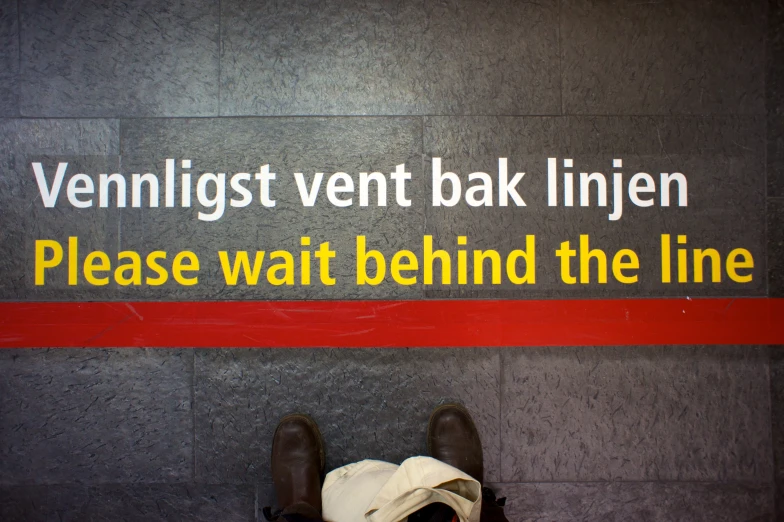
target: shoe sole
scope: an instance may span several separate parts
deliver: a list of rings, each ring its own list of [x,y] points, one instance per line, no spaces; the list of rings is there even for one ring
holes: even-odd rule
[[[433,418],[441,411],[448,408],[451,409],[457,409],[466,415],[470,421],[473,428],[477,431],[473,418],[470,413],[462,404],[451,403],[447,404],[441,405],[434,409],[430,416],[428,423],[427,438],[427,442],[428,454],[432,457],[433,452],[431,443],[432,439],[432,432]]]
[[[275,433],[276,434],[281,424],[287,421],[296,419],[305,421],[308,425],[317,435],[320,463],[321,474],[322,480],[325,474],[326,461],[323,436],[317,424],[309,415],[296,413],[298,414],[290,414],[283,417],[280,421]]]

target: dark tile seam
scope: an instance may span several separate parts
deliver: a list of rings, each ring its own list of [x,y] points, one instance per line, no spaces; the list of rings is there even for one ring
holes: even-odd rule
[[[558,52],[559,87],[559,97],[560,111],[561,115],[564,115],[564,85],[563,76],[562,53],[561,37],[562,33],[562,0],[558,0],[557,13],[557,24],[556,28],[557,32]]]
[[[16,84],[17,97],[16,112],[17,116],[21,116],[22,110],[21,112],[22,103],[21,105],[22,95],[22,40],[21,36],[22,32],[21,21],[21,6],[22,0],[17,0],[17,37],[18,53],[17,51],[18,65]]]
[[[423,175],[423,179],[426,179],[425,171],[427,160],[426,162],[425,137],[425,120],[426,116],[419,116],[421,133],[420,139],[421,141],[421,171]],[[422,190],[422,197],[424,210],[422,214],[423,215],[422,232],[423,238],[427,233],[427,222],[428,218],[427,205],[427,190]],[[426,288],[422,284],[420,291],[419,299],[427,300]]]
[[[769,413],[770,447],[770,454],[769,458],[772,463],[770,486],[771,490],[772,506],[774,517],[778,515],[779,502],[777,492],[777,483],[778,479],[777,474],[776,452],[775,450],[776,442],[773,427],[773,384],[772,367],[773,351],[776,347],[768,346],[768,364],[767,368],[768,380],[769,404],[768,403]]]
[[[617,113],[616,114],[586,113],[561,114],[535,113],[500,114],[496,113],[458,114],[383,114],[373,115],[351,114],[303,114],[291,113],[267,115],[263,114],[253,115],[244,114],[236,115],[164,115],[160,116],[146,115],[139,116],[118,114],[102,115],[61,116],[40,114],[36,115],[23,115],[1,119],[40,120],[133,120],[141,119],[148,120],[176,120],[185,119],[189,120],[210,119],[281,119],[312,118],[316,119],[339,118],[347,119],[416,118],[438,117],[443,118],[567,118],[657,118],[674,120],[681,119],[765,119],[767,115],[756,113],[717,113],[695,114]]]
[[[769,244],[770,240],[770,229],[769,225],[770,217],[770,203],[773,198],[769,197],[769,183],[770,167],[769,162],[770,158],[769,151],[770,118],[772,99],[771,101],[769,90],[771,67],[769,60],[772,27],[771,22],[772,15],[770,7],[773,3],[768,3],[765,37],[764,54],[765,73],[763,77],[764,85],[766,117],[765,124],[765,177],[765,239],[764,246],[766,254],[766,295],[770,297],[770,275],[771,269]],[[772,466],[771,492],[773,515],[774,519],[778,517],[780,508],[779,504],[777,483],[778,477],[775,448],[777,443],[773,428],[773,382],[772,368],[774,347],[768,347],[768,385],[769,399],[770,459]]]
[[[485,481],[490,485],[536,485],[540,484],[545,485],[568,485],[572,484],[587,485],[613,485],[636,484],[653,484],[676,485],[716,485],[744,487],[761,487],[770,485],[770,481],[762,480],[680,480],[658,479],[649,479],[647,480],[554,480],[522,481]]]
[[[504,403],[504,396],[505,379],[504,375],[505,361],[505,349],[500,349],[499,359],[499,412],[498,421],[499,425],[498,429],[499,445],[499,461],[498,475],[500,480],[503,481],[504,477],[503,469],[504,449],[503,443],[504,439],[503,435],[504,431],[503,421]]]
[[[122,219],[124,208],[118,206],[118,222],[117,251],[120,252],[122,251]],[[120,126],[118,122],[118,163],[119,172],[122,173],[123,172],[122,165],[122,154],[119,153],[120,145],[121,147],[120,132]]]
[[[196,422],[195,411],[196,407],[195,400],[195,383],[196,379],[195,364],[195,348],[190,348],[191,356],[191,384],[190,389],[191,411],[192,435],[191,439],[192,449],[192,471],[191,475],[193,482],[196,482]]]
[[[765,280],[766,296],[770,297],[770,264],[768,243],[770,239],[770,232],[768,224],[769,218],[769,162],[770,158],[768,153],[769,141],[771,101],[768,90],[770,81],[770,66],[768,61],[769,57],[769,47],[771,40],[771,18],[770,5],[773,3],[768,3],[765,24],[765,35],[763,47],[763,62],[765,70],[763,76],[763,87],[765,112],[766,116],[765,121],[765,134],[764,161],[765,168],[764,183],[765,205],[765,240],[763,246],[765,250],[765,260],[766,266],[765,275]]]
[[[218,91],[217,96],[218,96],[217,103],[217,116],[221,117],[221,97],[222,75],[222,26],[223,22],[222,17],[222,1],[218,0],[218,39],[217,43],[218,47],[218,70],[217,87]]]
[[[124,137],[124,118],[119,118],[115,120],[118,122],[118,148],[117,152],[118,156],[118,160],[119,172],[122,173],[122,161],[124,149],[123,145]],[[118,227],[119,232],[118,235],[118,252],[122,251],[122,218],[125,208],[118,208],[119,212]],[[192,403],[190,408],[193,408]]]
[[[769,457],[772,464],[770,482],[775,486],[777,478],[777,470],[775,454],[775,448],[776,442],[773,427],[773,377],[772,373],[773,357],[773,352],[776,348],[772,346],[767,346],[767,363],[766,372],[768,380],[768,393],[769,395],[768,410],[769,425],[768,426],[770,438],[770,447],[769,449],[770,453]],[[775,494],[774,496],[774,505],[775,503]]]

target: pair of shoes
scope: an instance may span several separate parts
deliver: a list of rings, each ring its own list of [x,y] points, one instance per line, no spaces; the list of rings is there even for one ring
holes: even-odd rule
[[[317,425],[309,416],[295,414],[283,418],[277,428],[273,439],[271,465],[274,486],[279,506],[283,512],[295,505],[307,511],[321,512],[321,488],[325,466],[325,455],[322,437]],[[481,442],[477,429],[468,411],[462,406],[455,404],[446,404],[435,409],[429,420],[427,440],[430,456],[454,467],[483,484],[483,458]],[[267,507],[265,514],[269,521],[276,518]]]

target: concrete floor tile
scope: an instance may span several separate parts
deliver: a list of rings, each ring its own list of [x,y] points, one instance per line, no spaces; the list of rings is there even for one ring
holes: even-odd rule
[[[426,454],[426,427],[432,409],[443,402],[460,401],[472,412],[483,440],[487,480],[499,478],[499,352],[480,349],[398,350],[371,349],[259,350],[196,350],[195,408],[197,480],[201,482],[268,482],[272,436],[279,420],[286,414],[299,412],[311,415],[320,426],[326,445],[328,470],[353,462],[370,458],[398,463],[411,456]]]
[[[503,352],[502,478],[506,481],[587,481],[614,480],[765,481],[772,476],[767,348],[714,346],[708,347],[672,347],[534,348]]]
[[[732,0],[640,3],[619,1],[564,0],[561,5],[561,43],[563,105],[565,114],[765,114],[764,75],[766,0],[739,3]]]
[[[366,1],[352,0],[318,5],[305,2],[250,2],[243,0],[223,0],[221,16],[221,115],[382,115],[443,114],[554,114],[560,111],[558,52],[558,8],[556,0],[532,2],[498,1],[487,3],[447,1],[438,3]]]
[[[192,474],[191,352],[187,350],[150,350],[129,348],[109,350],[77,349],[18,349],[0,351],[0,449],[0,484],[12,485],[74,483],[144,483],[189,481]]]
[[[153,0],[108,3],[95,0],[64,3],[45,0],[20,2],[21,44],[21,76],[24,87],[21,92],[21,113],[25,116],[42,117],[190,116],[218,115],[219,43],[219,4],[210,0],[178,0],[163,3]]]

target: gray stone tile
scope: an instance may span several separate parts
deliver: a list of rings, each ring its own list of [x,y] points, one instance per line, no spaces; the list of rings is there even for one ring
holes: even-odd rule
[[[538,348],[503,352],[502,478],[506,481],[594,481],[598,480],[769,481],[772,472],[767,348],[714,346],[710,347],[666,347]]]
[[[192,159],[193,204],[192,208],[122,209],[122,247],[147,251],[167,247],[172,253],[184,249],[193,250],[200,258],[201,267],[199,285],[185,288],[171,281],[158,288],[128,288],[126,294],[141,297],[232,299],[371,298],[420,297],[419,287],[395,284],[389,275],[379,286],[356,285],[355,235],[367,235],[368,247],[383,251],[389,259],[401,247],[420,252],[424,213],[421,147],[421,121],[417,118],[233,118],[225,119],[132,120],[122,122],[123,171],[127,173],[149,168],[163,177],[165,158]],[[315,257],[311,285],[302,285],[298,274],[294,285],[273,286],[266,280],[266,268],[272,264],[267,257],[257,286],[246,286],[244,278],[237,286],[227,286],[217,252],[224,250],[232,254],[239,250],[270,252],[279,249],[295,252],[299,258],[301,236],[311,237],[311,251],[326,241],[337,255],[330,263],[330,272],[337,282],[332,286],[321,284]],[[277,176],[271,192],[277,206],[268,209],[260,204],[259,182],[252,180],[253,202],[244,208],[235,208],[226,203],[225,213],[218,221],[199,221],[198,212],[210,213],[196,201],[196,178],[205,172],[227,172],[226,198],[237,197],[229,185],[228,178],[239,172],[256,173],[266,163]],[[352,207],[335,208],[326,198],[327,178],[337,171],[349,173],[359,191],[359,172],[377,171],[389,175],[401,163],[413,177],[407,185],[407,197],[413,200],[410,208],[396,205],[395,186],[388,176],[387,207],[376,207],[375,185],[370,188],[371,206],[360,207],[358,195],[354,195]],[[309,186],[317,171],[325,173],[315,206],[303,206],[293,173],[302,172]]]
[[[62,349],[46,350],[0,350],[0,420],[0,484],[113,483],[158,483],[190,480],[192,473],[192,414],[191,410],[192,352],[185,350],[116,349],[112,350]]]
[[[531,522],[551,522],[596,521],[617,522],[635,520],[650,522],[662,521],[719,522],[751,521],[762,522],[772,521],[773,507],[772,488],[767,484],[677,483],[642,482],[638,483],[560,483],[538,484],[499,484],[493,486],[501,496],[508,496],[505,513],[509,520]]]
[[[566,114],[764,114],[764,70],[766,14],[766,0],[756,0],[740,3],[730,0],[701,0],[686,2],[641,2],[577,0],[564,0],[561,5],[561,39],[563,108]]]
[[[766,100],[768,124],[768,197],[784,197],[784,29],[784,2],[780,0],[769,0],[768,33],[766,55],[767,61],[766,68],[767,72],[766,81]]]
[[[784,198],[776,198],[774,199],[768,199],[767,207],[768,221],[767,227],[768,237],[767,241],[769,289],[769,297],[784,297]]]
[[[17,0],[1,0],[0,5],[0,117],[19,116],[19,42]]]
[[[219,3],[210,0],[176,1],[163,3],[153,0],[108,3],[95,0],[65,3],[51,0],[20,1],[21,45],[21,78],[25,87],[21,93],[21,113],[25,116],[96,117],[129,116],[205,116],[218,114],[219,42]]]
[[[0,299],[111,299],[113,288],[84,286],[84,280],[77,286],[69,287],[67,283],[67,247],[69,235],[79,237],[79,260],[83,260],[89,251],[96,249],[112,254],[117,251],[120,215],[116,208],[97,208],[77,209],[67,201],[66,187],[71,174],[86,173],[95,181],[99,173],[116,172],[119,166],[119,122],[111,120],[12,120],[0,120],[0,158],[3,174],[0,178],[0,219],[4,223],[0,235],[0,250],[7,254],[0,259]],[[45,239],[58,241],[63,246],[64,259],[60,266],[47,272],[45,286],[35,286],[35,241]],[[50,187],[59,162],[68,162],[69,166],[55,208],[45,208],[30,163],[42,162]]]
[[[64,522],[91,521],[159,521],[167,520],[210,521],[255,521],[254,507],[255,493],[253,486],[172,484],[131,485],[116,485],[88,486],[68,485],[0,487],[0,518],[7,522],[20,521],[30,522],[55,520]]]
[[[382,349],[248,350],[196,350],[195,404],[197,480],[201,482],[269,482],[271,439],[277,423],[284,415],[295,412],[308,413],[318,422],[325,438],[328,470],[369,457],[397,463],[413,455],[426,454],[426,427],[432,408],[447,401],[462,401],[475,417],[483,440],[487,480],[499,479],[499,352],[489,350],[386,350]]]
[[[535,235],[537,256],[536,284],[516,286],[504,276],[500,284],[473,285],[473,263],[469,263],[467,284],[461,287],[454,279],[451,288],[426,287],[427,297],[490,297],[507,298],[541,296],[760,295],[766,294],[764,216],[764,119],[755,117],[686,118],[678,117],[426,117],[424,131],[426,194],[431,194],[432,157],[441,157],[444,170],[459,173],[465,192],[469,173],[476,171],[489,173],[496,188],[499,156],[508,158],[510,178],[517,172],[527,172],[518,186],[526,207],[500,207],[495,193],[492,207],[471,207],[463,200],[454,207],[434,207],[428,200],[426,233],[432,234],[437,245],[456,257],[458,235],[468,236],[468,249],[496,249],[504,256],[513,249],[525,247],[525,235]],[[661,283],[661,234],[687,234],[691,248],[716,248],[723,257],[739,246],[751,251],[755,264],[751,283],[734,283],[724,272],[721,283],[713,283],[707,273],[705,283]],[[640,255],[639,282],[630,285],[617,282],[610,271],[607,284],[597,285],[595,266],[590,285],[562,283],[559,259],[554,255],[561,242],[569,240],[574,248],[581,234],[589,234],[592,248],[601,247],[612,257],[620,248],[630,248]],[[688,181],[688,207],[659,207],[658,188],[654,207],[644,208],[633,205],[626,193],[622,218],[611,222],[613,162],[617,158],[623,159],[624,188],[636,172],[651,172],[657,182],[661,172],[683,172]],[[547,160],[559,154],[559,166],[564,158],[573,158],[576,181],[579,172],[602,172],[608,181],[608,207],[597,207],[595,191],[592,187],[592,207],[579,207],[579,182],[575,188],[575,207],[563,207],[563,182],[559,183],[559,207],[548,207]],[[573,261],[573,275],[577,270],[577,261]]]
[[[434,4],[406,0],[394,3],[381,0],[364,1],[356,0],[319,4],[304,1],[288,2],[250,2],[243,0],[222,1],[221,115],[311,115],[510,114],[554,114],[560,112],[558,49],[558,1],[518,2],[511,0],[480,3],[451,0]]]

